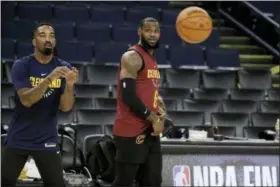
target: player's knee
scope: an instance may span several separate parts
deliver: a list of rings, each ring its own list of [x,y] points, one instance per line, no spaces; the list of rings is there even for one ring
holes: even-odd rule
[[[157,169],[153,171],[149,171],[151,172],[150,178],[149,176],[152,186],[160,186],[162,182],[162,173],[161,169]]]
[[[4,167],[2,163],[1,169],[2,173],[1,171],[1,182],[2,186],[15,186],[17,181],[17,177],[18,177],[13,170],[11,170],[5,163],[5,165]]]
[[[152,186],[155,186],[160,187],[162,183],[162,177],[163,176],[159,175],[155,177],[153,181],[152,179],[153,183],[152,181]]]
[[[16,179],[5,176],[4,177],[2,173],[1,180],[1,185],[4,186],[15,186],[17,181],[17,179],[15,178]]]
[[[127,177],[123,176],[125,177],[116,177],[114,181],[112,186],[114,187],[129,186],[133,186],[134,180],[133,178]]]
[[[44,181],[44,186],[48,187],[46,186],[51,187],[65,187],[65,186],[64,182],[58,182],[54,183],[50,182],[51,183],[45,183]]]
[[[144,177],[140,179],[138,183],[140,187],[141,186],[150,186],[157,187],[161,186],[162,180],[162,176],[157,174],[149,177]]]
[[[64,187],[65,185],[63,177],[62,178],[54,177],[52,178],[43,178],[43,180],[44,186],[59,187]]]

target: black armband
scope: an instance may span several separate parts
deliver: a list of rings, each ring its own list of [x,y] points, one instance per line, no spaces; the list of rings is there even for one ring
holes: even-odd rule
[[[125,78],[120,81],[121,85],[121,91],[123,103],[131,107],[131,108],[136,114],[145,119],[149,116],[151,112],[136,95],[136,80],[132,78]]]

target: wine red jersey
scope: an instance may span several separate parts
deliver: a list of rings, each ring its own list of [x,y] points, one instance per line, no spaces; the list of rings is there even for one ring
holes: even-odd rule
[[[143,60],[143,67],[138,73],[136,80],[136,92],[137,96],[151,112],[157,113],[158,109],[157,98],[158,100],[158,91],[160,83],[160,74],[158,68],[157,63],[154,57],[140,45],[136,44],[127,50],[133,50],[137,52],[141,56]],[[120,68],[118,73],[117,94],[117,113],[116,118],[113,129],[113,134],[117,136],[126,137],[135,137],[143,133],[147,128],[151,127],[151,123],[148,121],[136,115],[129,106],[123,103],[121,92],[120,77]]]

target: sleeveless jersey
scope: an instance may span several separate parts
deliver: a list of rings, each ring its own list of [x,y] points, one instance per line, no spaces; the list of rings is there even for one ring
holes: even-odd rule
[[[136,80],[136,92],[137,96],[144,104],[148,109],[157,114],[158,109],[158,105],[157,101],[158,97],[158,91],[160,83],[160,74],[158,68],[157,63],[154,57],[143,48],[137,44],[127,50],[133,50],[137,52],[142,58],[144,67],[139,71]],[[152,127],[152,124],[148,121],[136,115],[131,109],[128,105],[124,104],[122,100],[120,80],[120,73],[121,65],[118,72],[117,89],[117,111],[116,118],[113,129],[113,134],[117,136],[126,137],[135,137],[139,135],[144,133],[147,129]]]

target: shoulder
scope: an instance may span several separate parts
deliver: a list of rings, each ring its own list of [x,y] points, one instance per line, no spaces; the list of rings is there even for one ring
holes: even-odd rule
[[[129,58],[129,59],[133,58],[134,59],[140,59],[141,60],[142,59],[140,54],[138,54],[140,53],[134,50],[128,50],[130,51],[126,51],[123,55],[122,57],[125,58]]]
[[[56,60],[55,58],[56,62],[57,60],[58,66],[67,66],[68,68],[72,68],[73,66],[68,62],[60,58],[56,57],[55,56]]]
[[[135,64],[139,63],[142,64],[142,59],[141,55],[137,52],[133,50],[132,50],[125,52],[122,56],[122,63],[131,63]]]
[[[23,68],[27,66],[25,65],[28,65],[32,59],[32,56],[30,55],[28,56],[22,57],[16,60],[15,61],[13,64],[12,69],[17,68]]]
[[[130,50],[126,52],[125,52],[122,57],[121,63],[121,67],[123,67],[127,69],[133,69],[139,72],[139,71],[143,69],[145,65],[144,66],[144,61],[142,57],[139,53],[140,52],[138,52],[134,50]]]

